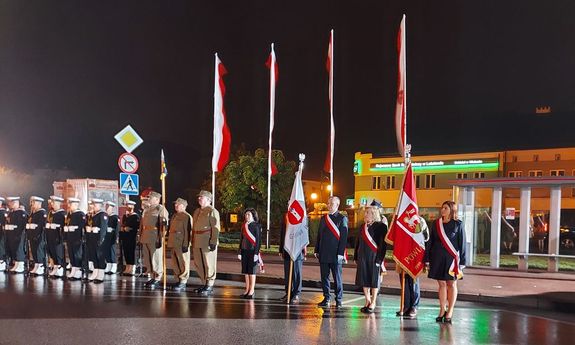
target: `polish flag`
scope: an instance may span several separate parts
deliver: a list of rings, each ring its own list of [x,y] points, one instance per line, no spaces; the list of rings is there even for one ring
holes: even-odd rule
[[[284,250],[290,255],[291,259],[295,261],[302,251],[309,243],[309,236],[308,219],[305,207],[305,203],[302,179],[303,160],[300,160],[300,164],[294,182],[286,216],[286,229],[284,241]]]
[[[231,138],[230,131],[226,122],[226,114],[224,104],[225,87],[223,77],[227,72],[223,64],[216,53],[215,56],[215,68],[214,91],[214,119],[213,142],[212,172],[222,171],[228,161],[230,152]]]
[[[425,252],[425,243],[423,234],[419,225],[421,222],[418,211],[415,186],[411,163],[409,163],[404,176],[403,186],[394,220],[385,238],[386,242],[393,245],[393,259],[402,269],[415,279],[423,270],[423,260]]]
[[[405,158],[406,138],[406,65],[406,61],[405,38],[406,34],[405,27],[405,14],[403,16],[397,38],[398,52],[398,89],[396,107],[395,116],[396,134],[398,149],[400,154]]]

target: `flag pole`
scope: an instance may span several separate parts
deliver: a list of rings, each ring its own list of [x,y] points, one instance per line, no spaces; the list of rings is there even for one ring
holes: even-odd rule
[[[266,248],[270,249],[269,239],[270,227],[271,199],[271,174],[272,164],[271,166],[272,158],[272,135],[274,124],[275,96],[276,69],[276,65],[274,47],[274,43],[271,44],[270,63],[270,120],[269,137],[268,160],[268,167],[267,190],[267,210],[266,233]]]
[[[163,261],[162,259],[163,271],[163,290],[166,291],[166,253],[165,232],[165,228],[164,231],[160,231],[162,247],[162,255]],[[165,205],[167,197],[166,194],[166,185],[165,180],[166,176],[165,171],[165,161],[163,152],[162,148],[161,177],[162,199],[162,205],[165,210]],[[161,222],[160,226],[163,226],[163,222]]]
[[[293,284],[292,280],[293,268],[294,263],[290,255],[290,263],[289,274],[288,285],[287,298],[286,302],[289,306],[291,300],[291,296],[292,284]]]
[[[333,195],[334,185],[333,181],[334,177],[333,170],[334,146],[335,136],[334,113],[333,108],[334,87],[333,83],[334,55],[334,31],[332,28],[331,33],[331,49],[329,81],[329,87],[330,109],[330,156],[331,154],[330,161],[330,197],[334,196]]]
[[[404,312],[404,305],[405,301],[404,300],[405,282],[405,272],[402,268],[401,273],[401,287],[400,306],[400,310],[399,312],[400,316],[403,316]]]
[[[215,171],[212,170],[212,204],[215,209],[216,205],[215,207],[216,203],[215,205],[216,200],[215,195],[216,197],[215,188]]]

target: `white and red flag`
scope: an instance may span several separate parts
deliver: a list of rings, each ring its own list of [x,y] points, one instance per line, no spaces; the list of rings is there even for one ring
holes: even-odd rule
[[[224,105],[225,87],[223,77],[227,72],[216,52],[215,57],[214,97],[214,118],[213,141],[212,172],[217,172],[222,171],[229,159],[231,140],[231,135],[226,120],[226,113]]]
[[[271,47],[271,51],[268,59],[266,65],[270,70],[270,104],[269,133],[268,166],[268,177],[267,190],[268,194],[267,203],[267,230],[269,230],[270,222],[271,194],[271,177],[273,173],[272,148],[272,137],[274,126],[275,100],[275,96],[276,86],[278,75],[278,67],[275,53],[274,49],[274,45],[272,42]]]
[[[423,270],[423,260],[425,252],[425,242],[423,234],[418,226],[420,222],[416,197],[416,192],[411,163],[408,163],[404,177],[403,185],[398,206],[394,220],[385,238],[386,242],[393,245],[393,259],[402,269],[415,279]]]
[[[286,221],[286,229],[284,241],[284,250],[290,255],[291,259],[295,261],[302,251],[309,243],[308,220],[305,207],[305,203],[302,180],[303,161],[300,161],[299,169],[296,174],[287,212]]]
[[[328,73],[329,79],[329,96],[330,118],[330,135],[328,144],[328,148],[324,165],[324,171],[330,174],[330,185],[333,187],[333,164],[334,154],[335,132],[334,118],[333,105],[333,85],[334,49],[334,30],[331,30],[329,43],[328,50],[328,54],[326,64],[326,68]],[[333,195],[333,188],[331,188],[330,191],[330,195]]]
[[[406,74],[406,43],[405,36],[406,38],[405,23],[405,14],[403,16],[397,38],[398,52],[398,86],[396,107],[395,114],[395,119],[397,143],[399,152],[405,158],[406,142]]]

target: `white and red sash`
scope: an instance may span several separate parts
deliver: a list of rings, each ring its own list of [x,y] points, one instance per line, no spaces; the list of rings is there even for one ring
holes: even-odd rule
[[[439,237],[444,247],[449,254],[453,257],[453,261],[450,266],[448,274],[460,280],[463,276],[463,272],[459,268],[459,261],[460,263],[459,252],[453,246],[453,245],[447,236],[444,229],[443,223],[441,217],[437,219],[437,226]]]
[[[363,240],[370,249],[375,253],[377,253],[378,247],[376,243],[373,239],[371,235],[369,233],[367,224],[364,224],[363,228],[361,232],[362,238]]]
[[[328,228],[336,238],[339,242],[340,238],[340,232],[338,228],[333,221],[329,216],[329,214],[325,214],[325,221]],[[348,260],[347,249],[346,247],[344,250],[344,261],[347,263]]]
[[[256,246],[256,239],[254,235],[249,231],[248,223],[244,223],[243,228],[243,233],[244,235],[250,243],[254,246]]]

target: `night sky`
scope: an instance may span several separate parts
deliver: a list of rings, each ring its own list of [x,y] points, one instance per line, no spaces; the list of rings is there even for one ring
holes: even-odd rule
[[[227,90],[225,102],[234,147],[243,141],[249,150],[267,145],[269,75],[265,65],[271,42],[275,42],[279,69],[274,146],[295,161],[299,152],[307,153],[305,178],[318,178],[325,157],[329,120],[325,63],[330,28],[335,30],[336,193],[347,195],[353,192],[353,156],[355,151],[396,154],[393,122],[397,77],[396,32],[403,13],[407,14],[407,57],[408,141],[414,145],[414,154],[442,153],[566,146],[575,146],[575,20],[575,2],[571,1],[268,1],[4,1],[0,5],[0,164],[23,171],[38,168],[71,169],[77,177],[115,178],[119,171],[115,162],[123,150],[112,137],[129,123],[143,136],[144,144],[134,152],[140,158],[142,183],[158,188],[160,148],[164,148],[169,168],[168,184],[173,194],[186,188],[197,188],[210,172],[213,113],[213,54],[217,51],[229,73],[225,79]],[[552,106],[552,115],[536,116],[535,106]]]

